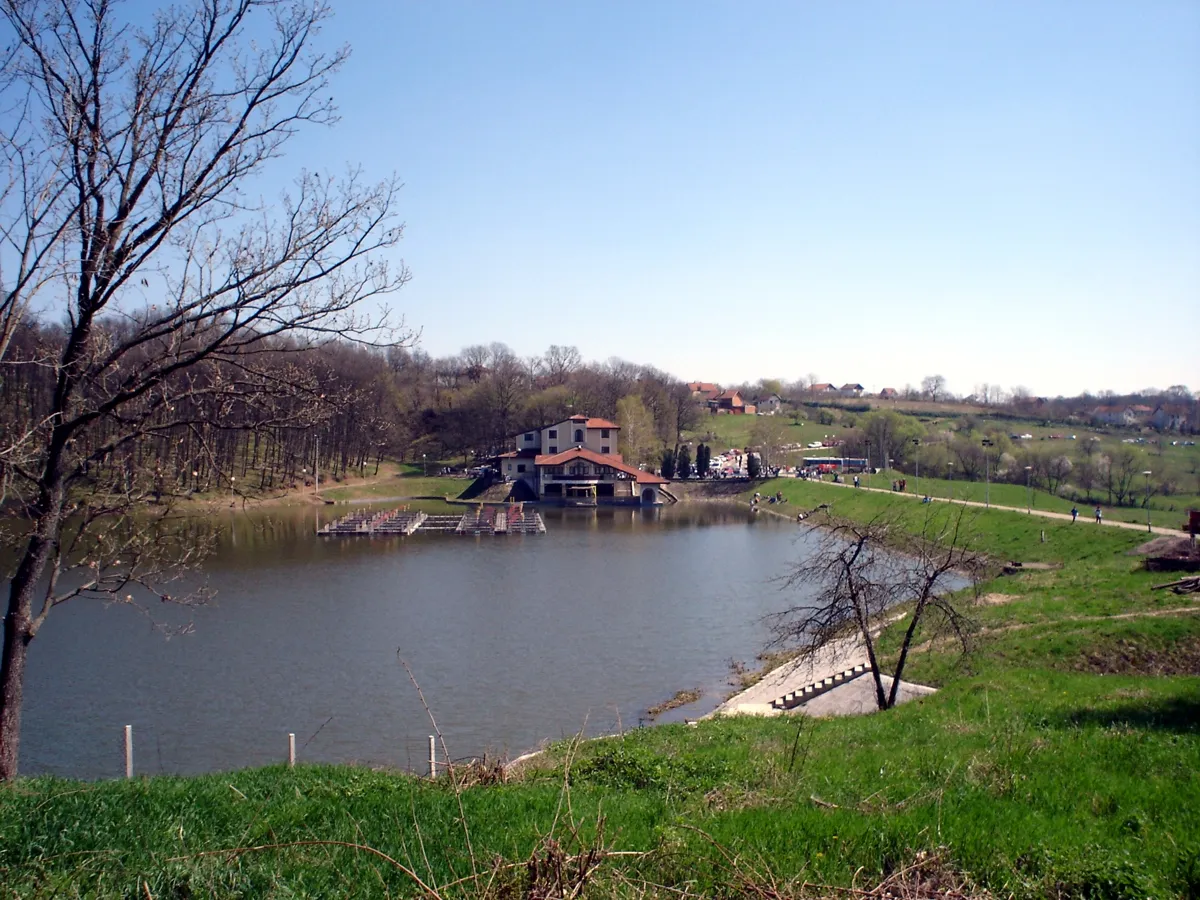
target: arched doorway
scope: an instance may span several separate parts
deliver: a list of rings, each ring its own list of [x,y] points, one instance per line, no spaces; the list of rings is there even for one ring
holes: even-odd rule
[[[653,488],[647,488],[642,491],[641,499],[643,504],[651,504],[655,503],[656,497],[655,492]]]

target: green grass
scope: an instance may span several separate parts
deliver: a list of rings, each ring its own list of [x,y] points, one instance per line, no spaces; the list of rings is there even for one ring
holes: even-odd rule
[[[866,476],[861,476],[863,486],[887,488],[894,479],[906,478],[908,492],[921,495],[928,494],[933,497],[962,499],[980,503],[989,502],[995,505],[1067,513],[1074,507],[1078,508],[1081,519],[1093,518],[1094,507],[1089,504],[1070,500],[1043,490],[1017,484],[932,478],[886,470],[871,476],[869,485]],[[1151,523],[1156,526],[1177,527],[1185,521],[1187,508],[1200,508],[1200,497],[1193,495],[1179,495],[1167,497],[1156,495],[1150,501]],[[1147,510],[1143,507],[1117,507],[1101,502],[1104,516],[1113,520],[1145,524]]]
[[[424,477],[419,475],[388,476],[372,483],[322,489],[321,496],[329,500],[338,501],[383,498],[435,497],[456,497],[472,483],[470,479],[438,476]]]
[[[461,795],[466,831],[453,790],[401,774],[344,767],[270,768],[192,778],[166,777],[96,784],[32,778],[0,789],[0,881],[14,897],[242,897],[417,896],[403,865],[447,896],[484,896],[480,882],[446,885],[472,873],[471,851],[497,897],[544,890],[529,880],[548,868],[525,864],[552,834],[570,855],[599,840],[612,849],[645,855],[613,857],[595,874],[589,894],[628,896],[742,896],[777,880],[869,886],[927,852],[999,896],[1109,898],[1197,896],[1200,885],[1200,601],[1149,589],[1164,577],[1145,572],[1129,552],[1144,536],[1122,529],[1091,528],[1004,511],[970,510],[977,546],[997,558],[1058,563],[1062,567],[994,579],[983,590],[1008,602],[973,606],[976,651],[965,659],[946,643],[933,643],[910,661],[906,677],[940,687],[939,693],[883,714],[843,719],[732,719],[646,729],[576,747],[561,742],[509,783],[470,787]],[[839,515],[862,519],[891,509],[913,530],[963,509],[784,478],[767,486],[790,497],[789,511],[829,502]],[[880,639],[884,660],[895,658],[895,630]],[[289,846],[233,854],[212,852],[267,844]],[[295,845],[299,841],[338,841],[359,846]]]

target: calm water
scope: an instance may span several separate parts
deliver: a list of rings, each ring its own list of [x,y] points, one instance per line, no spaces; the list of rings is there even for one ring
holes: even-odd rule
[[[455,757],[491,751],[515,755],[548,738],[636,725],[646,708],[685,688],[703,687],[704,698],[674,718],[706,712],[724,698],[730,657],[751,661],[769,637],[760,617],[789,603],[772,579],[803,551],[795,525],[771,516],[752,520],[746,510],[706,504],[656,510],[548,510],[545,536],[316,539],[311,510],[222,519],[222,546],[205,567],[216,601],[193,614],[195,633],[167,639],[136,611],[84,601],[56,610],[30,649],[22,748],[22,771],[95,778],[123,772],[122,727],[133,724],[137,771],[193,773],[269,763],[286,757],[286,732],[295,732],[301,760],[352,761],[424,768],[431,727],[397,654],[410,664]]]

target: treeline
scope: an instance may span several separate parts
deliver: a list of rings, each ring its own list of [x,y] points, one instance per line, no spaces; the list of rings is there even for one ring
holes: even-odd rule
[[[541,356],[519,357],[503,343],[467,347],[455,356],[436,358],[411,347],[374,348],[339,340],[308,347],[280,339],[263,343],[241,357],[234,352],[191,366],[119,412],[105,412],[97,402],[96,420],[83,439],[91,445],[74,447],[74,456],[89,457],[95,482],[166,494],[238,489],[267,490],[310,479],[315,465],[325,477],[372,473],[383,459],[471,461],[501,452],[514,434],[581,414],[613,419],[623,426],[621,450],[631,462],[658,462],[663,447],[675,447],[681,433],[694,425],[698,411],[685,384],[656,369],[616,359],[601,363],[585,362],[575,347],[552,346]],[[31,320],[19,328],[0,367],[0,435],[7,446],[51,425],[46,420],[58,382],[52,361],[61,357],[65,330]],[[97,396],[107,397],[120,388],[121,373],[134,370],[146,360],[132,357],[120,361]],[[5,483],[12,483],[20,462],[11,455]],[[131,437],[126,424],[135,418],[141,423]]]

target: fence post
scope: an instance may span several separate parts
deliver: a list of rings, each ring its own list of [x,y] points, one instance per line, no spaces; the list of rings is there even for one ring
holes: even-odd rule
[[[124,730],[125,771],[125,777],[128,779],[133,777],[133,758],[132,729],[132,725],[125,725]]]
[[[436,752],[435,735],[429,735],[429,775],[430,779],[436,779]]]
[[[295,767],[296,756],[295,734],[290,732],[288,735],[288,767]]]

